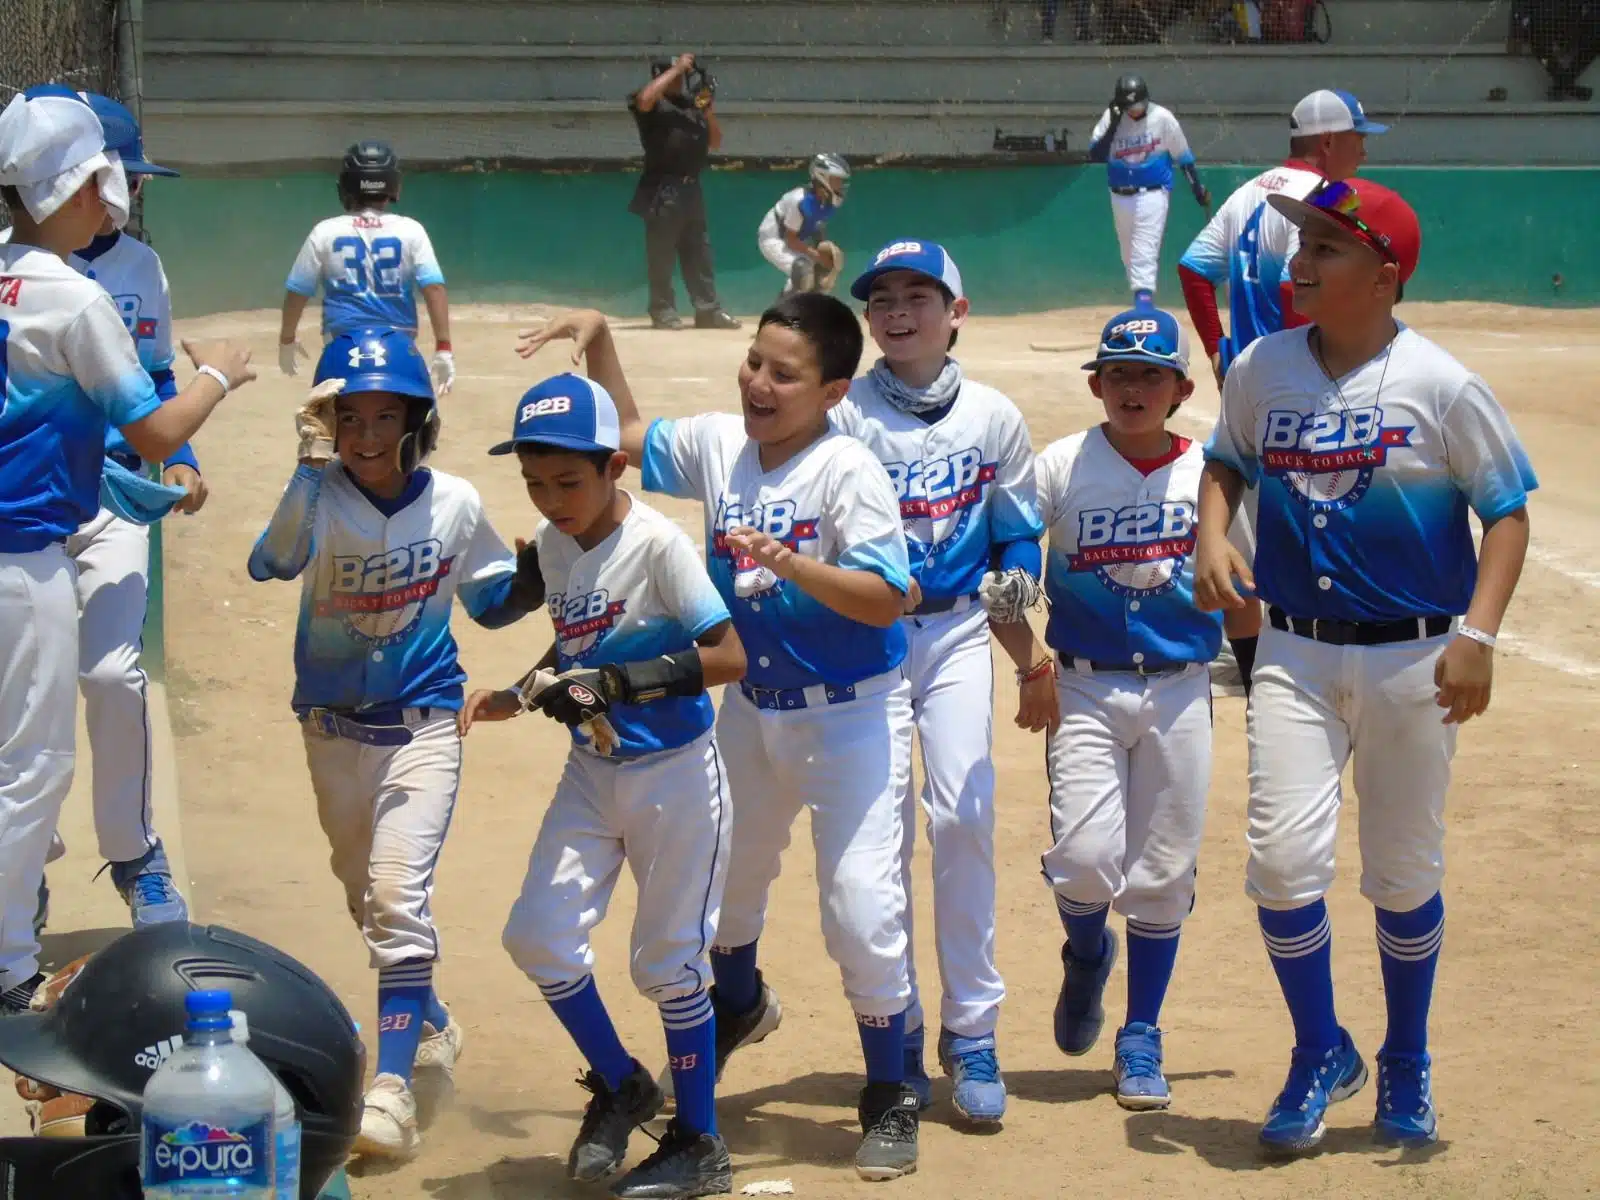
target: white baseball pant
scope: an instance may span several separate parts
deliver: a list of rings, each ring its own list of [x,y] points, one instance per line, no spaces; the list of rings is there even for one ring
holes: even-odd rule
[[[726,688],[717,723],[717,741],[726,762],[735,811],[728,873],[716,943],[728,947],[749,944],[762,933],[770,885],[780,872],[780,854],[789,845],[791,825],[802,807],[809,808],[824,940],[829,955],[840,968],[846,996],[858,1017],[888,1017],[905,1011],[910,995],[907,963],[906,900],[900,877],[901,811],[898,803],[909,779],[912,723],[909,690],[902,671],[898,670],[858,683],[856,700],[830,706],[817,686],[805,709],[760,710],[736,685]]]
[[[1379,646],[1332,646],[1266,626],[1260,638],[1247,721],[1250,773],[1246,890],[1252,901],[1271,910],[1308,905],[1324,895],[1333,882],[1342,770],[1353,755],[1363,895],[1378,907],[1404,912],[1420,906],[1439,890],[1443,877],[1444,809],[1457,733],[1435,702],[1434,666],[1451,635]]]
[[[924,781],[920,798],[932,853],[935,936],[943,992],[940,1013],[942,1026],[961,1037],[982,1037],[994,1033],[1005,988],[995,962],[994,764],[992,760],[993,670],[987,614],[980,603],[962,611],[904,620],[910,648],[906,664],[912,710],[922,755]],[[912,859],[917,827],[917,796],[908,777],[902,796],[901,880],[906,896],[907,960],[912,994],[905,1027],[913,1031],[924,1024],[913,951]]]
[[[1110,193],[1115,226],[1129,288],[1133,291],[1147,290],[1154,293],[1157,287],[1160,255],[1171,194],[1163,187],[1128,195]]]
[[[331,868],[344,888],[350,915],[362,929],[374,968],[439,957],[439,941],[431,911],[435,869],[451,819],[459,785],[463,749],[452,711],[436,709],[407,711],[411,742],[403,746],[376,746],[325,734],[309,724],[302,726],[308,765],[317,799],[319,820],[331,846]]]
[[[45,863],[62,805],[70,789],[74,768],[78,631],[73,566],[63,547],[56,544],[34,553],[0,553],[0,991],[27,981],[37,973],[39,947],[32,924]]]
[[[1155,926],[1175,925],[1187,918],[1193,903],[1196,864],[1202,838],[1212,758],[1212,718],[1209,674],[1202,663],[1168,675],[1143,677],[1133,673],[1093,672],[1080,659],[1080,667],[1062,666],[1056,683],[1062,723],[1048,741],[1052,846],[1042,857],[1043,874],[1057,896],[1083,904],[1107,903],[1128,919]]]
[[[128,862],[140,858],[156,841],[152,818],[152,752],[147,700],[148,679],[139,664],[148,592],[149,530],[103,509],[68,539],[67,549],[76,566],[79,621],[79,685],[83,696],[92,767],[93,807],[100,854],[107,862]]]
[[[502,934],[502,944],[518,967],[541,987],[578,981],[592,973],[595,961],[589,932],[604,919],[622,866],[628,865],[638,889],[631,940],[630,967],[635,987],[656,1004],[708,989],[713,981],[708,957],[719,918],[728,864],[732,819],[723,765],[710,731],[685,747],[632,759],[608,759],[574,748],[541,825],[521,890]]]
[[[793,267],[799,256],[785,244],[781,237],[758,237],[758,246],[762,255],[769,263],[782,272],[786,280],[791,279]]]

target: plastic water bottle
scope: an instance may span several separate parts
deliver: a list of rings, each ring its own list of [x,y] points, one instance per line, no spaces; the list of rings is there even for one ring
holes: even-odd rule
[[[274,1134],[275,1195],[278,1200],[298,1200],[300,1192],[301,1127],[293,1098],[277,1077],[273,1075],[276,1098]],[[232,1020],[232,1036],[235,1044],[248,1046],[249,1030],[247,1014],[241,1010],[234,1010],[229,1013]]]
[[[186,998],[187,1023],[182,1046],[153,1073],[144,1091],[141,1154],[141,1178],[145,1200],[274,1200],[274,1130],[276,1098],[272,1073],[244,1046],[233,1043],[230,993],[222,990],[192,991]]]

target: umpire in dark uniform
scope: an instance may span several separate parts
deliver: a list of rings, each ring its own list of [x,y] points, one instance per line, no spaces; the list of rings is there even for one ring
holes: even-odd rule
[[[740,323],[721,309],[716,293],[704,201],[699,177],[722,138],[713,103],[714,85],[705,71],[696,71],[693,55],[685,53],[672,60],[652,61],[653,81],[629,97],[629,107],[637,123],[644,156],[644,172],[629,208],[644,220],[650,315],[655,329],[679,329],[683,323],[677,313],[672,277],[675,260],[680,263],[686,289],[694,306],[696,328],[737,329]]]

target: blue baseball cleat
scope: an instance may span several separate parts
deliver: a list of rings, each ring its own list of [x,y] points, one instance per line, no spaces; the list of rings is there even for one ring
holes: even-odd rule
[[[1098,961],[1086,963],[1071,952],[1070,942],[1064,943],[1062,951],[1064,978],[1054,1013],[1055,1040],[1062,1052],[1071,1056],[1080,1056],[1092,1049],[1103,1027],[1105,1014],[1101,1001],[1105,987],[1118,955],[1118,939],[1108,927],[1103,934],[1102,952]]]
[[[924,1065],[924,1050],[925,1038],[924,1027],[919,1025],[915,1030],[907,1030],[904,1036],[904,1083],[913,1089],[918,1097],[919,1111],[927,1110],[933,1103],[932,1084]]]
[[[141,858],[127,862],[110,864],[113,883],[130,908],[135,931],[164,923],[188,921],[188,912],[186,903],[173,882],[171,869],[159,839]]]
[[[1384,1144],[1405,1147],[1419,1147],[1437,1142],[1437,1119],[1431,1092],[1431,1059],[1429,1055],[1395,1054],[1380,1050],[1378,1057],[1378,1093],[1374,1132],[1375,1139]]]
[[[958,1113],[969,1121],[981,1124],[999,1123],[1004,1117],[1007,1096],[1005,1084],[998,1065],[995,1035],[974,1038],[957,1036],[947,1029],[941,1031],[938,1046],[939,1060],[944,1071],[954,1081],[953,1101]]]
[[[1368,1079],[1367,1069],[1348,1032],[1340,1028],[1341,1044],[1320,1053],[1297,1048],[1293,1051],[1289,1073],[1283,1089],[1273,1104],[1259,1134],[1260,1143],[1269,1151],[1284,1154],[1304,1153],[1319,1144],[1325,1133],[1324,1115],[1329,1105],[1346,1099],[1358,1092]]]
[[[1168,1109],[1171,1101],[1170,1087],[1162,1071],[1163,1056],[1161,1031],[1155,1026],[1140,1022],[1131,1022],[1117,1032],[1113,1073],[1115,1078],[1117,1103],[1126,1110],[1137,1111]]]

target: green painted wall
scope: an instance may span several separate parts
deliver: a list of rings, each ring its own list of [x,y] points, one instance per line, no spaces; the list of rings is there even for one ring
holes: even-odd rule
[[[1008,313],[1119,300],[1125,291],[1101,168],[1028,166],[939,170],[879,169],[858,172],[849,199],[829,231],[847,252],[847,275],[883,243],[908,235],[943,241],[961,264],[968,292],[981,312]],[[636,178],[628,173],[440,172],[410,175],[400,210],[423,221],[433,238],[455,301],[591,303],[625,315],[645,311],[642,223],[625,210]],[[1407,298],[1476,300],[1539,305],[1600,305],[1600,170],[1395,168],[1369,173],[1404,192],[1424,221],[1423,262]],[[337,211],[332,175],[298,174],[275,178],[154,180],[146,195],[146,223],[167,267],[178,315],[278,306],[287,269],[311,224]],[[713,171],[706,181],[721,298],[734,312],[756,312],[774,297],[782,281],[755,249],[755,226],[782,191],[803,180],[799,171]],[[1163,256],[1163,293],[1177,303],[1175,263],[1203,222],[1201,211],[1182,186],[1175,193]],[[1214,166],[1204,175],[1218,203],[1253,170]]]

